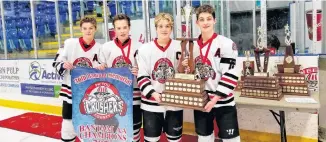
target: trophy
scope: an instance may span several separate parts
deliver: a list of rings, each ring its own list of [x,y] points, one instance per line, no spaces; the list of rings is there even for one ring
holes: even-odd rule
[[[162,98],[161,105],[174,106],[184,108],[199,110],[203,111],[206,104],[209,100],[208,96],[205,91],[205,80],[196,80],[195,73],[195,68],[193,56],[193,40],[189,39],[183,39],[181,43],[182,51],[181,57],[178,66],[178,70],[183,72],[175,74],[174,78],[170,79],[167,79],[165,85],[165,89],[162,93]],[[181,63],[184,59],[188,59],[188,67],[183,67]],[[187,45],[189,45],[189,50],[187,49]]]
[[[178,69],[179,73],[175,74],[174,78],[170,79],[167,79],[165,85],[165,89],[162,93],[161,105],[172,106],[184,108],[204,111],[205,106],[209,100],[209,98],[205,90],[205,80],[196,79],[195,74],[195,67],[193,55],[193,46],[196,39],[190,38],[186,35],[186,38],[177,38],[177,40],[181,40],[181,56],[179,60]],[[191,17],[192,7],[191,8],[188,2],[184,9],[186,17],[186,24],[189,23],[190,15]],[[188,58],[188,67],[182,66],[182,61]]]
[[[250,53],[250,51],[245,51],[245,55],[247,59],[245,60],[247,61],[243,61],[243,75],[245,76],[249,76],[254,75],[254,61],[249,61]]]
[[[268,77],[269,75],[268,71],[267,73],[269,58],[270,50],[268,48],[264,47],[263,46],[261,41],[265,34],[265,33],[261,32],[263,31],[261,27],[260,28],[259,26],[258,31],[257,48],[254,50],[255,54],[256,65],[257,67],[258,72],[256,72],[255,71],[254,76],[264,76]],[[262,68],[261,64],[260,59],[260,54],[264,53],[264,65]]]
[[[188,38],[190,33],[191,37],[192,36],[189,24],[192,18],[191,18],[194,11],[194,8],[190,6],[190,1],[188,0],[186,0],[186,5],[181,9],[183,14],[183,16],[185,20],[185,25],[183,25],[182,30],[183,34],[182,32],[182,36]]]
[[[282,93],[282,89],[280,85],[279,84],[279,78],[274,76],[275,77],[270,77],[268,72],[267,71],[269,59],[269,56],[270,50],[265,47],[261,44],[261,40],[263,36],[264,38],[261,27],[258,28],[258,33],[259,37],[257,41],[257,48],[253,51],[255,51],[255,58],[258,72],[255,72],[253,76],[248,75],[244,77],[242,86],[241,91],[241,97],[247,97],[264,99],[279,100],[283,97]],[[264,68],[262,68],[260,61],[260,54],[264,52]],[[247,62],[245,61],[244,61],[244,65]],[[248,53],[246,53],[246,56],[248,56]]]
[[[296,65],[293,56],[293,51],[291,45],[290,33],[288,24],[285,27],[285,34],[286,34],[285,38],[285,42],[287,45],[285,52],[283,64],[279,64],[277,65],[278,69],[278,73],[274,75],[280,78],[280,86],[281,84],[283,94],[288,95],[297,95],[308,96],[309,94],[308,88],[308,84],[305,80],[305,75],[299,73],[300,69],[300,65]]]
[[[244,53],[247,59],[245,60],[247,61],[243,61],[243,68],[242,75],[235,90],[237,90],[237,91],[242,89],[244,81],[243,82],[244,78],[244,77],[249,76],[253,76],[254,74],[254,61],[250,61],[249,59],[250,55],[250,51],[245,51],[245,53]]]
[[[293,52],[291,44],[291,38],[290,40],[291,35],[290,35],[291,33],[289,29],[288,23],[285,27],[285,34],[286,34],[285,38],[285,42],[287,45],[285,52],[285,54],[283,64],[281,64],[277,65],[279,74],[280,73],[299,73],[300,69],[300,65],[295,65],[294,59],[293,56]]]

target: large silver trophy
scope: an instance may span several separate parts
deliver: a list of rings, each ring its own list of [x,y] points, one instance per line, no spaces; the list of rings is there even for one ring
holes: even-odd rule
[[[194,10],[194,8],[190,5],[190,1],[188,0],[186,0],[186,4],[185,5],[182,9],[183,17],[185,21],[185,26],[182,27],[182,37],[187,38],[193,37],[192,36],[192,31],[191,33],[192,28],[190,27],[192,27],[190,23],[192,21],[192,17]],[[186,30],[183,30],[184,29]]]

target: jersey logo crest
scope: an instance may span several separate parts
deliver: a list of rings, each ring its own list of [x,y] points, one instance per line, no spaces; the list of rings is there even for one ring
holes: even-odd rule
[[[205,65],[202,61],[201,57],[199,56],[195,58],[195,75],[196,79],[204,79],[206,81],[210,78],[212,78],[214,80],[216,77],[216,73],[212,67],[211,61],[207,58]]]
[[[97,82],[88,87],[83,98],[80,103],[80,112],[83,114],[91,115],[95,118],[102,120],[110,119],[116,115],[124,116],[126,114],[127,108],[125,101],[122,99],[116,87],[111,84],[108,82]]]
[[[122,55],[117,57],[113,60],[112,65],[113,66],[111,67],[116,68],[126,67],[130,69],[132,68],[131,61],[128,59],[127,59],[129,63],[126,62],[124,57]]]
[[[93,67],[92,62],[90,61],[91,60],[85,57],[79,57],[81,58],[77,58],[73,63],[74,66],[82,67],[91,68]]]
[[[172,63],[169,59],[165,58],[162,58],[160,59],[156,62],[154,66],[154,70],[152,72],[152,79],[158,81],[158,82],[163,84],[164,82],[165,84],[166,79],[171,78],[173,78],[175,73],[175,70]]]

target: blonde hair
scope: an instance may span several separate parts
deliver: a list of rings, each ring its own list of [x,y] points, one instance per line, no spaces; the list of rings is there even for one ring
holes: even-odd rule
[[[97,23],[95,18],[93,17],[85,17],[81,19],[80,22],[80,26],[81,28],[83,24],[86,23],[92,23],[90,24],[94,25],[95,28],[97,28]]]
[[[156,29],[158,25],[158,23],[162,20],[167,20],[171,26],[172,28],[174,24],[172,16],[168,13],[159,13],[156,17],[155,15],[155,20],[154,21]]]

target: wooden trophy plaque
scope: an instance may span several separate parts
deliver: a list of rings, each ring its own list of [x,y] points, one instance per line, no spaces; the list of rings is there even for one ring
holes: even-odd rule
[[[278,100],[279,100],[283,97],[282,94],[282,89],[279,85],[279,81],[277,77],[267,77],[253,76],[249,76],[244,79],[244,83],[243,88],[241,91],[241,97],[247,97],[263,99]]]
[[[268,71],[268,65],[269,61],[270,49],[269,49],[265,47],[261,44],[261,40],[257,40],[258,41],[257,45],[258,47],[254,50],[255,54],[255,58],[258,72],[255,72],[254,76],[248,76],[244,77],[244,80],[243,87],[241,90],[241,97],[247,97],[263,99],[279,100],[283,97],[281,85],[280,87],[279,82],[279,78],[277,77],[270,77]],[[260,39],[265,36],[263,35],[265,34],[261,34],[262,28],[260,27],[259,26],[258,31],[259,39]],[[261,54],[264,53],[264,57],[263,68],[261,65],[260,58],[260,54]]]
[[[304,74],[300,74],[300,69],[301,65],[296,65],[294,59],[293,48],[292,50],[291,44],[290,33],[288,25],[286,25],[285,28],[285,32],[286,36],[285,38],[285,42],[288,46],[286,47],[283,64],[279,64],[277,65],[278,69],[278,73],[274,74],[274,76],[276,76],[280,78],[280,86],[282,87],[282,91],[284,95],[292,95],[309,96],[308,84],[305,79],[305,75]]]
[[[173,79],[167,79],[165,85],[165,89],[162,93],[162,98],[161,105],[172,106],[189,109],[192,109],[204,111],[205,106],[210,99],[205,91],[205,80],[195,80],[195,76],[194,74],[195,70],[195,66],[193,56],[193,49],[194,39],[190,39],[190,38],[177,39],[181,41],[181,45],[182,51],[180,61],[178,66],[178,70],[184,72],[180,73],[177,73]],[[188,67],[183,67],[181,63],[184,59],[188,59]],[[186,46],[189,45],[189,48]]]
[[[293,51],[291,46],[287,46],[286,48],[286,52],[285,52],[283,64],[281,64],[277,65],[278,69],[278,73],[274,74],[274,76],[276,76],[280,78],[280,84],[282,88],[282,91],[284,95],[294,95],[305,96],[309,96],[308,84],[305,79],[305,75],[299,73],[301,65],[296,65],[293,56]]]
[[[256,76],[248,76],[244,78],[244,82],[243,87],[241,90],[241,97],[247,97],[263,99],[277,100],[281,100],[282,96],[283,97],[281,85],[280,87],[279,83],[279,79],[278,77],[274,77]]]

